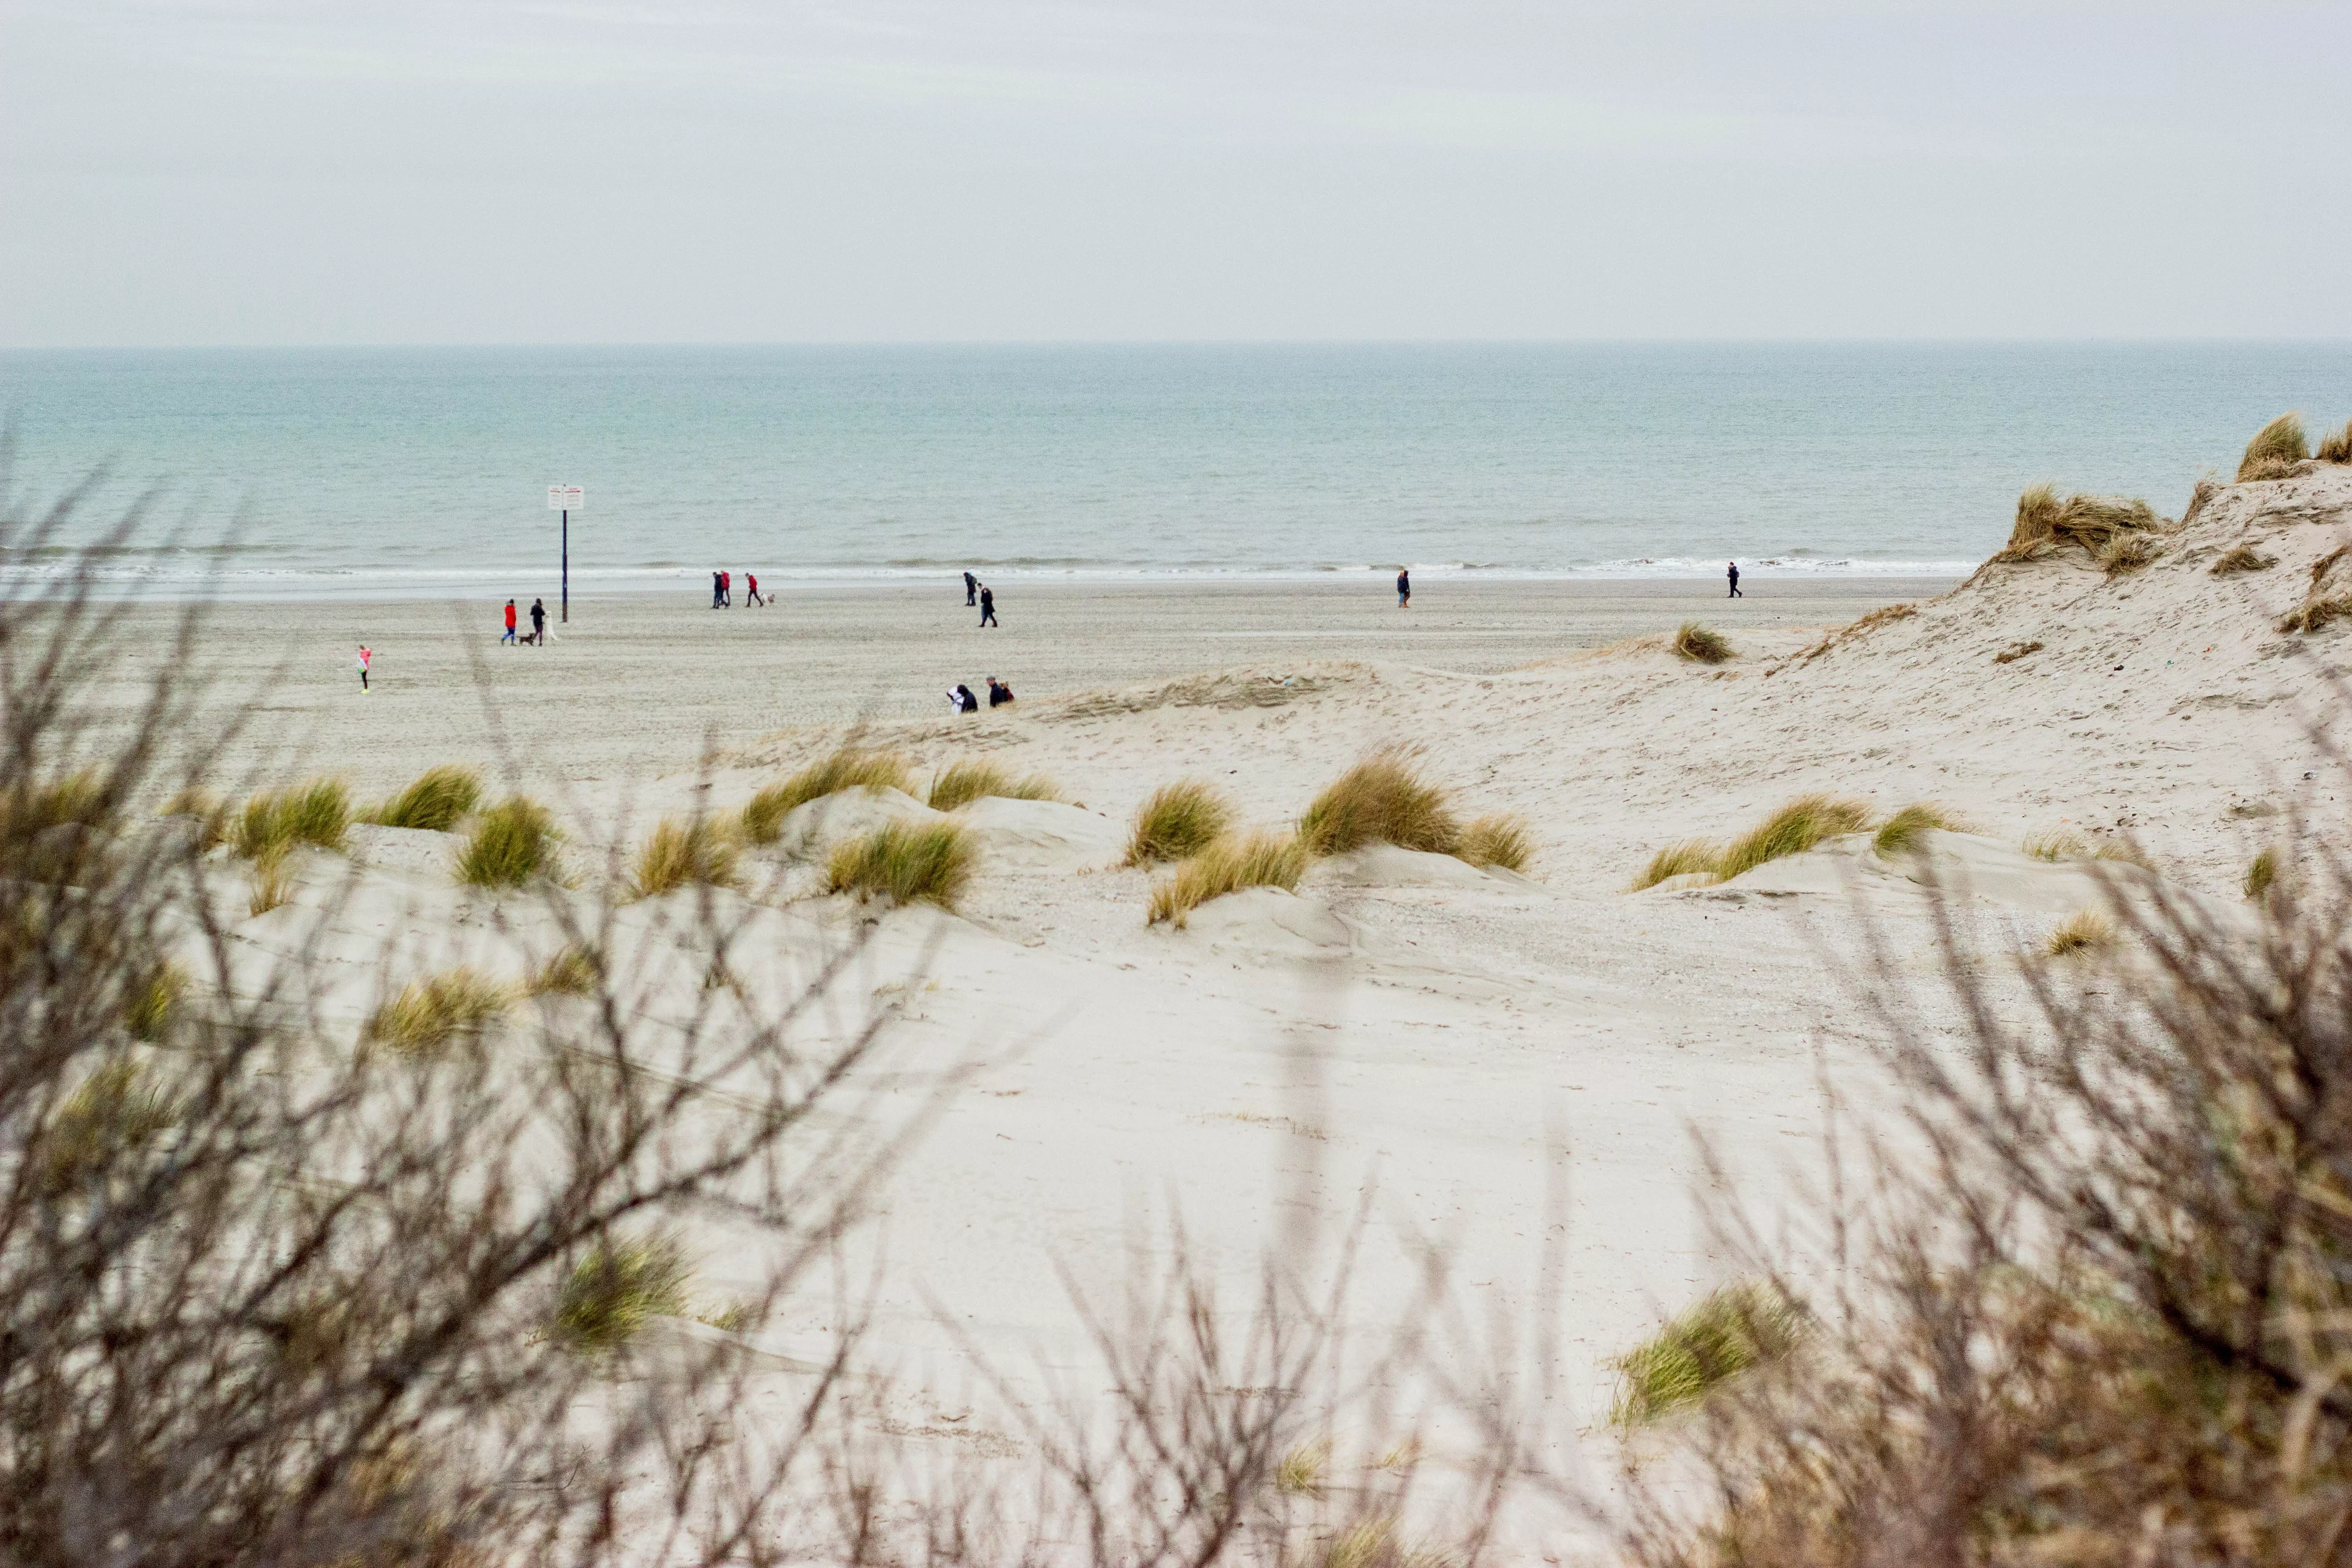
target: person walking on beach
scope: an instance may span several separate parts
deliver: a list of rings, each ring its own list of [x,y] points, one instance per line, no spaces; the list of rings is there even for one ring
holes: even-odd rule
[[[982,628],[997,625],[992,590],[983,585],[980,591],[980,604],[982,613],[980,624]]]
[[[967,591],[967,605],[969,608],[977,603],[976,595],[979,588],[978,581],[973,574],[967,570],[963,574],[963,579]]]
[[[987,677],[987,684],[989,689],[988,704],[991,709],[1014,701],[1014,696],[1008,685],[1003,684],[995,677]]]
[[[1397,579],[1398,605],[1401,609],[1409,607],[1411,586],[1408,568],[1401,568]]]
[[[500,640],[502,644],[519,644],[517,634],[517,624],[518,618],[515,600],[509,599],[504,606],[504,632]]]
[[[711,608],[721,608],[721,574],[714,569],[711,581]]]
[[[1727,564],[1728,597],[1736,598],[1744,596],[1739,586],[1740,573],[1736,561],[1732,560]]]
[[[723,570],[719,573],[720,600],[722,607],[731,607],[731,589],[732,584],[731,572]]]
[[[363,693],[369,690],[369,679],[372,651],[365,644],[360,644],[358,650],[357,668]]]
[[[765,607],[767,604],[759,592],[756,574],[747,570],[746,575],[747,592],[747,605]]]
[[[529,613],[533,628],[531,640],[534,646],[543,646],[546,612],[542,599],[536,597]]]

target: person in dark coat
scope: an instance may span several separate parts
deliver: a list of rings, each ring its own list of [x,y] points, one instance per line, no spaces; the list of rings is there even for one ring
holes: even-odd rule
[[[1398,604],[1400,608],[1409,608],[1411,588],[1409,570],[1401,567],[1397,579]]]
[[[978,581],[972,573],[966,571],[963,574],[963,580],[967,589],[967,605],[971,606],[977,603]]]
[[[983,610],[980,624],[983,627],[997,626],[992,589],[983,586],[980,593],[980,607]]]
[[[1739,586],[1740,572],[1734,559],[1727,563],[1728,597],[1736,598],[1744,596]]]
[[[1014,696],[1010,688],[992,676],[986,679],[989,689],[988,704],[991,709],[1014,701]]]

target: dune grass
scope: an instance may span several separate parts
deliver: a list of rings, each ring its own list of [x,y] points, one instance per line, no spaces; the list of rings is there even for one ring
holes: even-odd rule
[[[560,950],[530,975],[525,985],[526,994],[536,996],[554,994],[583,995],[594,994],[602,975],[602,960],[593,950],[574,944]]]
[[[1327,1483],[1331,1447],[1326,1442],[1318,1440],[1300,1443],[1285,1453],[1277,1464],[1274,1479],[1276,1490],[1284,1496],[1310,1497],[1320,1495]]]
[[[1374,842],[1385,842],[1406,849],[1451,855],[1460,847],[1462,827],[1444,789],[1426,780],[1404,751],[1391,749],[1374,753],[1342,774],[1317,796],[1299,820],[1297,837],[1307,852],[1317,857],[1346,853]]]
[[[248,901],[248,915],[257,917],[290,902],[293,891],[293,880],[287,866],[288,854],[283,845],[266,850],[253,859]]]
[[[1532,825],[1517,814],[1495,813],[1475,817],[1463,829],[1456,855],[1474,867],[1497,867],[1516,872],[1523,871],[1534,847]]]
[[[1778,1289],[1761,1282],[1740,1282],[1720,1288],[1680,1313],[1645,1342],[1611,1361],[1619,1381],[1610,1420],[1622,1430],[1631,1430],[1694,1405],[1731,1379],[1756,1367],[1784,1358],[1800,1345],[1806,1331],[1803,1310]]]
[[[949,811],[985,796],[1026,800],[1060,801],[1062,794],[1051,779],[1040,773],[1016,778],[992,762],[982,759],[961,761],[953,763],[935,776],[929,788],[927,804],[934,810]]]
[[[2277,884],[2279,870],[2279,856],[2275,847],[2266,847],[2258,854],[2250,864],[2243,877],[2242,887],[2245,899],[2257,902],[2266,897]]]
[[[973,873],[976,851],[970,836],[960,825],[950,822],[922,825],[890,823],[871,833],[835,845],[828,859],[828,883],[831,892],[854,892],[861,898],[886,896],[903,905],[923,900],[950,910],[956,907]]]
[[[567,1275],[549,1326],[551,1336],[570,1349],[587,1354],[609,1353],[628,1344],[654,1316],[684,1316],[688,1310],[687,1286],[691,1276],[679,1244],[665,1235],[643,1240],[614,1243],[595,1248]]]
[[[126,999],[123,1015],[124,1026],[135,1039],[151,1042],[161,1041],[181,1005],[189,984],[186,972],[175,963],[167,961],[156,966],[149,977]]]
[[[1728,640],[1720,634],[1696,621],[1687,621],[1679,626],[1671,644],[1672,650],[1682,659],[1710,665],[1720,664],[1734,657],[1735,651]]]
[[[1872,845],[1877,854],[1889,858],[1920,850],[1925,847],[1924,834],[1929,830],[1961,831],[1964,827],[1959,819],[1934,802],[1921,802],[1902,807],[1879,826]]]
[[[2037,640],[2013,643],[1996,655],[1993,661],[1998,665],[2007,665],[2042,650],[2046,645]]]
[[[2337,465],[2352,464],[2352,421],[2348,421],[2344,427],[2325,437],[2313,454],[2319,460]]]
[[[2098,552],[2097,560],[2105,575],[2114,577],[2140,570],[2158,558],[2161,552],[2146,531],[2134,531],[2117,534]]]
[[[230,837],[239,856],[259,862],[306,843],[332,852],[343,849],[352,816],[348,789],[341,782],[331,779],[315,779],[287,792],[257,795],[248,799],[230,827]]]
[[[1239,814],[1230,797],[1212,784],[1199,780],[1183,780],[1159,787],[1136,811],[1126,861],[1129,866],[1144,866],[1161,861],[1178,861],[1201,852],[1232,828]]]
[[[741,883],[738,849],[733,833],[725,825],[707,816],[688,820],[667,819],[658,825],[641,848],[633,871],[632,889],[638,898],[656,897],[692,884],[733,888]]]
[[[2151,856],[2135,840],[2125,838],[2103,838],[2093,846],[2090,856],[2093,860],[2128,865],[2153,873],[2159,870]]]
[[[1254,833],[1223,837],[1179,864],[1172,874],[1154,884],[1147,924],[1168,922],[1182,930],[1192,910],[1215,898],[1247,888],[1265,886],[1294,890],[1312,858],[1298,835]]]
[[[509,797],[479,813],[459,857],[457,873],[462,883],[488,888],[520,887],[549,869],[558,835],[547,807],[520,795]]]
[[[517,998],[513,988],[462,966],[413,984],[378,1008],[365,1026],[364,1038],[405,1057],[422,1058],[436,1056],[457,1040],[478,1037],[484,1026],[507,1013]]]
[[[2306,633],[2318,631],[2337,621],[2352,617],[2352,594],[2320,595],[2314,594],[2275,623],[2275,629],[2283,633]]]
[[[783,817],[803,804],[842,790],[857,787],[890,788],[912,795],[915,783],[908,762],[898,752],[844,747],[755,794],[742,810],[744,837],[756,846],[774,842]]]
[[[1642,891],[1675,878],[1694,873],[1705,873],[1712,877],[1722,856],[1722,846],[1715,841],[1704,839],[1687,839],[1670,844],[1655,853],[1643,870],[1629,886],[1627,891]]]
[[[2045,942],[2043,951],[2050,957],[2061,957],[2082,954],[2112,946],[2117,938],[2113,921],[2098,911],[2084,910],[2070,917],[2053,931]]]
[[[1992,559],[2003,562],[2036,561],[2065,546],[2078,546],[2098,556],[2124,535],[2155,530],[2162,521],[2145,500],[2074,494],[2061,500],[2053,486],[2045,482],[2027,489],[2019,499],[2011,539]]]
[[[1862,831],[1869,825],[1870,811],[1867,803],[1813,793],[1786,803],[1759,826],[1726,846],[1714,868],[1718,878],[1727,880],[1774,859],[1808,851],[1827,837]]]
[[[475,769],[446,763],[425,771],[398,795],[378,805],[362,819],[374,825],[400,828],[446,832],[477,808],[484,793],[481,778]]]
[[[123,1154],[156,1138],[179,1120],[180,1105],[171,1094],[156,1088],[148,1071],[128,1058],[116,1057],[100,1063],[59,1106],[46,1128],[41,1172],[51,1190],[69,1187],[104,1170]]]
[[[0,838],[19,843],[48,829],[69,825],[89,827],[101,826],[111,815],[111,806],[97,773],[85,770],[45,783],[26,783],[0,795]]]
[[[1835,647],[1860,638],[1878,627],[1916,616],[1918,612],[1916,603],[1903,602],[1882,606],[1867,613],[1846,626],[1832,631],[1799,656],[1799,662],[1808,662],[1829,654]]]
[[[2242,544],[2232,548],[2219,557],[2208,570],[2211,575],[2224,575],[2270,570],[2277,564],[2276,559],[2261,553],[2251,546]]]
[[[2053,830],[2027,837],[2021,844],[2021,852],[2033,858],[2050,862],[2058,862],[2089,858],[2089,847],[2078,835],[2065,830]]]
[[[2235,479],[2241,483],[2284,477],[2293,473],[2296,465],[2309,458],[2305,430],[2297,413],[2290,412],[2275,418],[2256,434],[2245,448]]]

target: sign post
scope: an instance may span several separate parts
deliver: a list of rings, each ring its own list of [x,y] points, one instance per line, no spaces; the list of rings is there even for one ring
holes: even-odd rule
[[[561,514],[562,540],[562,621],[568,625],[568,518],[570,510],[584,509],[584,491],[581,486],[558,485],[548,486],[548,505],[550,510],[558,510]]]

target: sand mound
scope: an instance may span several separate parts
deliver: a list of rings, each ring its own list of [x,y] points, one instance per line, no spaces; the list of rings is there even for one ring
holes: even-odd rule
[[[1534,885],[1526,879],[1473,867],[1452,856],[1409,850],[1381,842],[1319,860],[1309,870],[1304,879],[1305,886],[1375,887],[1436,887],[1494,889]]]
[[[1057,802],[982,796],[956,810],[950,817],[974,834],[988,868],[1041,871],[1077,871],[1117,863],[1125,851],[1126,834],[1119,826],[1095,813]]]
[[[936,812],[898,789],[858,785],[814,799],[794,808],[782,818],[773,847],[785,856],[806,859],[823,858],[838,841],[867,834],[893,822],[925,824],[947,821],[946,814]]]
[[[452,873],[464,842],[462,836],[453,833],[358,824],[347,829],[347,847],[352,861],[373,869],[446,876]]]
[[[1163,926],[1171,940],[1205,945],[1221,953],[1259,961],[1339,957],[1356,947],[1356,934],[1347,922],[1318,903],[1275,888],[1253,888],[1214,899],[1192,910],[1183,931]]]

